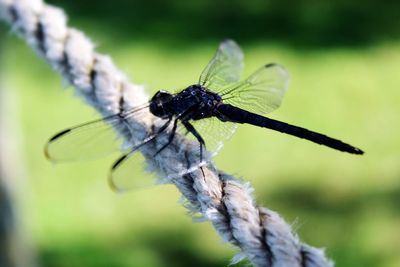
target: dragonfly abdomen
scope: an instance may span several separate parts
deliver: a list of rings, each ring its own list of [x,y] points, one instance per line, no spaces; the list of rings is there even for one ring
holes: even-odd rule
[[[361,150],[337,139],[332,138],[320,133],[314,132],[304,128],[296,126],[283,122],[275,120],[253,113],[246,111],[228,104],[223,104],[218,107],[218,112],[222,114],[226,119],[233,122],[251,124],[257,126],[274,130],[291,135],[311,141],[318,144],[327,146],[334,149],[354,154],[361,154],[365,153]]]

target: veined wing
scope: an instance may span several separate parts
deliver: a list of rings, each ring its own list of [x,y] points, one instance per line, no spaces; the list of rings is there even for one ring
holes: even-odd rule
[[[139,189],[154,185],[155,183],[154,175],[145,172],[145,158],[138,150],[134,150],[127,154],[126,154],[117,160],[112,167],[108,176],[108,182],[110,187],[115,191],[120,193],[135,189]]]
[[[243,54],[240,48],[234,41],[230,40],[224,40],[219,46],[212,60],[208,64],[201,74],[199,80],[199,84],[215,92],[219,91],[227,86],[239,81],[240,77],[243,67]]]
[[[152,134],[149,135],[139,143],[134,146],[130,151],[124,155],[113,164],[108,177],[109,184],[114,191],[122,192],[154,185],[154,179],[148,174],[143,173],[146,159],[141,152],[147,153],[151,150],[153,154],[152,157],[162,157],[167,158],[170,152],[168,151],[170,142],[170,137],[177,138],[183,138],[180,134],[174,130],[177,121],[176,117],[173,123],[172,120],[168,120],[161,124],[157,130]],[[196,161],[191,165],[189,161],[186,163],[176,163],[169,166],[168,179],[181,176],[198,168],[200,163]],[[186,146],[190,144],[199,147],[197,142],[186,142]],[[152,142],[157,137],[157,143]],[[176,142],[180,143],[177,139]]]
[[[143,175],[143,170],[145,158],[139,151],[140,148],[143,148],[147,145],[159,135],[167,129],[171,122],[171,120],[167,120],[166,122],[162,124],[160,128],[157,129],[157,131],[149,135],[140,142],[132,147],[129,153],[127,153],[117,160],[112,166],[108,177],[108,181],[111,188],[116,191],[121,192],[150,185],[149,179],[138,178],[134,176],[146,177],[146,175]]]
[[[191,120],[190,122],[195,129],[200,135],[203,139],[205,143],[205,148],[208,152],[210,157],[215,157],[222,148],[225,142],[229,140],[232,137],[236,130],[237,126],[234,122],[222,122],[215,117],[198,120]],[[178,131],[182,134],[186,135],[187,138],[192,141],[197,142],[197,139],[182,126],[178,127]]]
[[[47,143],[45,147],[45,156],[51,161],[56,162],[97,158],[118,151],[131,148],[134,144],[129,144],[127,147],[123,148],[124,143],[121,134],[124,131],[129,131],[126,123],[129,118],[148,108],[148,104],[147,104],[128,111],[120,113],[73,127],[60,132],[52,137]],[[117,134],[116,129],[120,129],[121,133]]]
[[[256,71],[245,80],[229,87],[219,92],[224,102],[249,111],[263,115],[268,113],[278,108],[281,104],[284,95],[287,90],[289,77],[288,73],[283,66],[276,64],[267,64]]]

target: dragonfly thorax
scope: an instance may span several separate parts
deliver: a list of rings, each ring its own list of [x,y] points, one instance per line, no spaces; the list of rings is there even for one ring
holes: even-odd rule
[[[179,115],[185,113],[186,119],[190,119],[197,120],[210,117],[214,115],[214,111],[216,106],[221,102],[221,98],[219,95],[208,90],[204,87],[196,84],[188,87],[179,93],[175,96],[172,102],[175,115]]]

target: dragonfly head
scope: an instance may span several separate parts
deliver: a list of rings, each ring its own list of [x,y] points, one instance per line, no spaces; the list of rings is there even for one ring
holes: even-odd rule
[[[152,98],[150,102],[150,112],[154,115],[158,117],[165,118],[169,118],[170,116],[169,112],[165,109],[165,105],[164,104],[172,100],[173,97],[171,93],[168,92],[163,90],[159,90]]]

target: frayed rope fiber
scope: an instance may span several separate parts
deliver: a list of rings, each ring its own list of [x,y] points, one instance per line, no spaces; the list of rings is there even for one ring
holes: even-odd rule
[[[242,251],[233,259],[233,263],[247,257],[254,266],[285,266],[324,267],[333,266],[332,262],[325,257],[323,250],[301,243],[290,227],[276,212],[257,206],[252,195],[253,190],[249,184],[218,170],[211,163],[202,168],[203,172],[197,171],[166,181],[176,185],[186,200],[185,204],[192,212],[201,214],[205,219],[210,221],[223,240],[237,246]],[[79,30],[67,27],[67,17],[61,9],[46,4],[39,0],[0,0],[0,17],[10,24],[13,30],[27,42],[40,55],[74,87],[77,93],[104,116],[120,112],[146,102],[148,98],[142,86],[129,83],[127,79],[114,65],[110,57],[96,53],[92,42]],[[145,155],[148,163],[163,178],[174,172],[175,166],[184,166],[198,159],[198,151],[189,146],[182,149],[182,143],[175,141],[158,156],[152,157],[159,147],[163,146],[166,136],[155,140],[154,145],[141,152]],[[152,117],[149,111],[129,121],[129,132],[121,126],[119,130],[127,140],[138,139],[144,136],[152,124]]]

